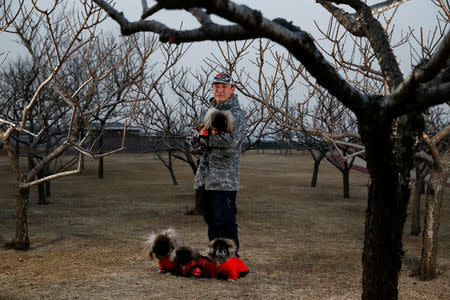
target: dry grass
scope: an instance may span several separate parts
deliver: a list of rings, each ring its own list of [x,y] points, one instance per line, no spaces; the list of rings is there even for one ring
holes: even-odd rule
[[[206,226],[200,216],[184,215],[193,204],[192,173],[188,167],[180,163],[175,166],[180,185],[172,186],[167,170],[151,155],[119,155],[105,159],[105,179],[97,180],[95,161],[87,160],[84,175],[56,180],[52,185],[51,205],[36,205],[37,192],[33,188],[29,213],[29,227],[32,249],[27,252],[0,249],[0,299],[247,299],[360,299],[361,257],[368,176],[357,172],[351,172],[351,199],[343,199],[340,173],[326,162],[322,164],[317,188],[310,188],[312,161],[309,155],[292,154],[286,157],[269,153],[257,155],[253,153],[244,155],[242,161],[242,188],[238,195],[238,219],[241,244],[241,257],[249,267],[250,275],[235,282],[226,282],[213,279],[184,278],[158,273],[156,263],[148,261],[142,251],[142,242],[149,233],[170,227],[175,228],[184,243],[203,249],[207,243]],[[400,275],[400,299],[448,299],[450,276],[449,193],[446,192],[441,217],[439,259],[440,277],[432,282],[422,282],[408,276],[406,266]],[[0,157],[0,221],[0,237],[5,241],[13,237],[15,230],[15,195],[14,178],[5,157]],[[404,245],[407,257],[419,257],[421,249],[421,238],[405,234]]]

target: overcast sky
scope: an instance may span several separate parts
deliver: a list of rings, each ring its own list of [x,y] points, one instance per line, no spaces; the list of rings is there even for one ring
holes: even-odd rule
[[[312,36],[316,38],[320,37],[317,32],[314,21],[326,27],[328,23],[330,14],[313,0],[280,0],[276,1],[264,0],[237,0],[236,3],[245,4],[252,8],[261,10],[265,17],[271,19],[278,17],[284,18],[312,34]],[[417,30],[422,26],[427,32],[434,23],[436,8],[429,0],[412,0],[400,6],[396,20],[396,32],[407,32],[408,26]],[[169,12],[158,12],[155,18],[174,28],[178,28],[183,21],[183,28],[192,28],[197,26],[196,20],[188,14],[181,11],[173,11]],[[184,60],[195,66],[202,63],[203,58],[216,48],[215,43],[211,42],[204,42],[194,44]],[[142,11],[140,0],[116,0],[116,7],[119,11],[123,11],[125,15],[130,21],[138,20]],[[0,36],[0,51],[4,51],[9,52],[8,59],[12,59],[18,55],[24,55],[25,52],[20,49],[11,36],[1,33]],[[404,73],[409,72],[409,49],[404,46],[400,53],[396,53],[400,60]],[[111,31],[119,36],[120,34],[119,26],[112,20],[108,20],[104,26],[105,30]],[[48,0],[37,0],[38,4],[44,7],[48,5],[54,1]],[[63,2],[73,3],[75,0],[63,0]],[[156,1],[148,1],[149,5],[153,5]],[[369,5],[380,1],[368,1]],[[215,20],[219,22],[224,22],[216,18]]]

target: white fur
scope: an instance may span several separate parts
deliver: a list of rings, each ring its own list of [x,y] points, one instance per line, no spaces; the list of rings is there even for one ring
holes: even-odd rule
[[[210,108],[206,113],[204,119],[205,129],[209,130],[210,129],[215,129],[217,128],[212,128],[212,122],[216,115],[221,114],[225,115],[225,117],[227,120],[227,129],[226,127],[227,132],[231,132],[233,129],[234,118],[231,112],[227,110],[222,111],[214,108]]]
[[[220,265],[222,263],[226,261],[235,255],[237,249],[234,241],[230,239],[222,238],[217,238],[209,243],[209,246],[206,251],[209,258],[213,260],[216,264],[216,265]],[[216,257],[214,251],[214,245],[217,240],[224,240],[226,243],[228,247],[229,255],[226,257]]]
[[[151,260],[155,258],[153,255],[153,248],[154,248],[157,241],[160,236],[165,235],[171,240],[174,245],[174,247],[178,247],[177,235],[175,230],[171,228],[167,229],[158,233],[153,233],[148,236],[144,243],[144,248],[145,252],[149,255],[149,257]]]

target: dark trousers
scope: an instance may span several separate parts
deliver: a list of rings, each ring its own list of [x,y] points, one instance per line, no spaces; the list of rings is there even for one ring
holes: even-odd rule
[[[203,217],[208,226],[208,237],[210,241],[217,238],[226,238],[233,239],[236,244],[236,255],[239,248],[239,243],[237,226],[236,221],[236,213],[237,211],[235,199],[236,200],[237,191],[226,191],[204,190],[204,187],[202,192],[203,200]]]

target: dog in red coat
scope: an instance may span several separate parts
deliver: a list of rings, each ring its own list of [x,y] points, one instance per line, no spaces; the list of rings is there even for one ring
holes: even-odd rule
[[[145,248],[150,260],[158,259],[159,272],[164,273],[168,272],[173,273],[177,272],[177,268],[176,264],[170,261],[170,255],[177,246],[178,248],[178,243],[175,230],[173,229],[168,229],[159,233],[150,235],[147,239],[145,243]]]
[[[187,246],[180,246],[175,249],[171,254],[170,260],[177,266],[178,270],[178,274],[183,276],[206,277],[217,277],[217,268],[214,262],[207,257],[201,255],[197,249]]]
[[[249,272],[247,267],[243,261],[235,256],[236,250],[236,246],[234,241],[230,239],[220,238],[211,241],[207,250],[208,255],[211,260],[214,261],[217,266],[217,277],[221,279],[233,280],[237,280],[238,278],[246,276]]]

